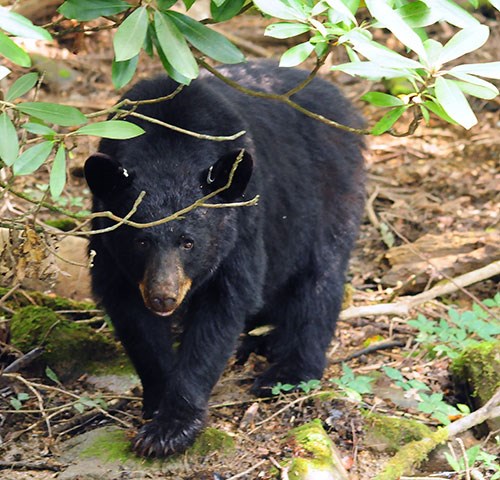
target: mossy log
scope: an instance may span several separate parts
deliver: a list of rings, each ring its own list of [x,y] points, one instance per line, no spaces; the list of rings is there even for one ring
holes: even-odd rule
[[[366,422],[365,426],[366,434],[365,442],[372,448],[390,453],[395,453],[402,447],[410,442],[423,439],[430,436],[432,431],[428,426],[416,420],[373,413],[365,413]]]
[[[288,476],[290,480],[348,480],[348,475],[342,463],[340,456],[331,440],[322,425],[318,418],[313,421],[293,429],[287,436],[287,442],[293,444],[298,448],[293,448],[298,454],[291,461],[287,468],[288,472]]]

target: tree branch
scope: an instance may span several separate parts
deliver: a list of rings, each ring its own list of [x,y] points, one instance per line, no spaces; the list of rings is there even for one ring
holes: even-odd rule
[[[484,267],[462,275],[444,283],[436,286],[427,291],[421,293],[411,297],[404,297],[398,302],[382,304],[361,306],[357,307],[350,307],[342,311],[339,317],[340,320],[347,320],[353,318],[365,316],[394,315],[408,315],[411,308],[413,308],[421,304],[434,299],[438,297],[452,293],[473,284],[490,278],[500,274],[500,259]]]

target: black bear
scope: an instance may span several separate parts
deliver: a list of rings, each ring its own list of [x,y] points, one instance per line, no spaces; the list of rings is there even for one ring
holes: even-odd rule
[[[204,423],[209,396],[244,330],[271,323],[275,327],[264,343],[271,367],[254,381],[254,393],[265,393],[277,382],[294,384],[321,377],[325,364],[325,352],[332,337],[342,300],[344,277],[364,203],[363,141],[360,137],[312,119],[281,102],[248,96],[232,88],[207,72],[170,100],[138,105],[136,112],[200,134],[227,135],[243,130],[247,133],[236,140],[218,142],[190,136],[132,116],[126,118],[145,129],[146,134],[126,141],[102,139],[98,153],[89,157],[85,165],[85,176],[93,195],[93,211],[108,211],[125,218],[143,190],[146,194],[131,219],[143,223],[159,220],[228,185],[231,170],[234,174],[229,187],[221,191],[207,203],[229,203],[261,196],[257,206],[214,208],[203,206],[183,215],[181,219],[146,228],[125,226],[91,237],[90,250],[95,252],[92,274],[94,293],[108,312],[118,335],[139,374],[143,387],[143,414],[152,421],[144,425],[133,441],[134,451],[143,456],[164,456],[183,450],[191,444]],[[271,93],[284,93],[307,79],[307,71],[280,68],[268,62],[254,62],[219,68],[220,72],[245,87]],[[335,87],[325,81],[316,79],[293,96],[293,100],[307,109],[346,125],[361,126],[362,120]],[[139,83],[124,96],[131,100],[153,99],[171,94],[178,85],[171,79],[161,77]],[[114,221],[104,218],[93,219],[93,230],[112,226]]]

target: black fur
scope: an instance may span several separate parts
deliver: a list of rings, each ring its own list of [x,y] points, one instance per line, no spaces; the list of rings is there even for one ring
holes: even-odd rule
[[[149,456],[162,456],[185,449],[203,426],[208,398],[242,332],[268,323],[277,326],[264,345],[272,367],[255,381],[254,392],[261,393],[277,382],[297,384],[301,381],[321,377],[325,364],[325,353],[332,336],[342,300],[345,270],[357,231],[364,201],[362,141],[358,136],[326,126],[279,102],[245,96],[206,73],[171,101],[140,106],[138,112],[196,132],[215,135],[230,135],[245,129],[245,136],[230,142],[203,141],[132,117],[126,119],[142,126],[147,134],[127,141],[102,140],[99,157],[91,156],[86,166],[87,179],[94,194],[94,211],[108,210],[125,217],[141,191],[147,192],[132,220],[145,223],[165,217],[189,205],[215,187],[223,186],[229,167],[243,147],[246,153],[229,190],[212,202],[246,200],[260,194],[259,206],[236,208],[198,208],[179,220],[143,230],[122,226],[109,233],[92,236],[90,248],[96,252],[92,274],[94,292],[103,303],[141,379],[144,391],[144,415],[152,420],[142,428],[132,444],[138,454]],[[305,71],[278,68],[266,62],[224,67],[220,70],[244,86],[268,92],[284,92],[305,80]],[[361,120],[335,87],[323,80],[315,80],[292,98],[301,106],[344,124],[361,127]],[[133,100],[155,98],[171,93],[177,85],[170,79],[162,77],[140,83],[124,96]],[[181,304],[171,313],[182,278],[175,271],[180,267],[192,284]],[[182,325],[179,348],[173,349],[172,324]],[[98,217],[93,223],[94,229],[110,226],[112,222]],[[250,342],[244,344],[239,356],[244,361]],[[145,292],[142,297],[138,285],[142,282]]]

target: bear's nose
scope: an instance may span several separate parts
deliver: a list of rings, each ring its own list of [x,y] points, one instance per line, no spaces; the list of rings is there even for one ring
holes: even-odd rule
[[[151,305],[153,309],[156,313],[162,314],[171,313],[175,308],[176,303],[176,299],[172,297],[166,296],[162,296],[158,295],[151,299]]]

